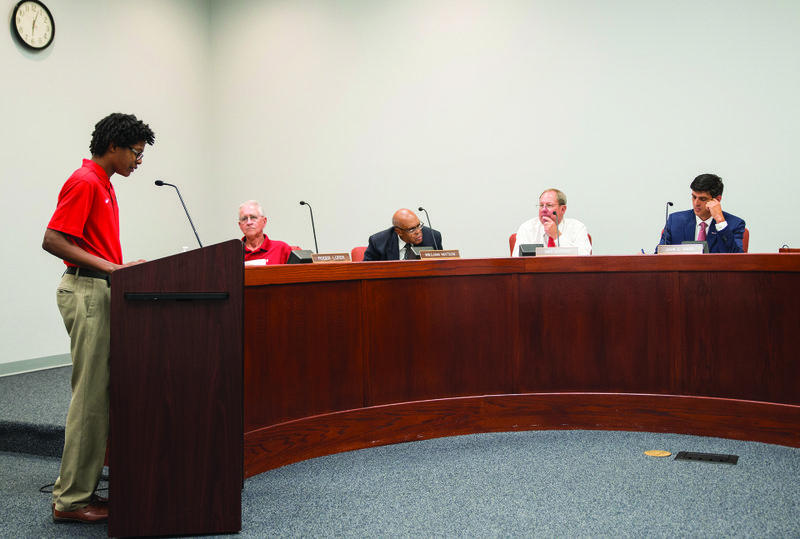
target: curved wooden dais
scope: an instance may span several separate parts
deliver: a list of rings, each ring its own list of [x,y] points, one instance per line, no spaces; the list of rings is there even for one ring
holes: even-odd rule
[[[244,464],[247,477],[293,462],[337,452],[406,441],[482,432],[546,429],[630,430],[716,436],[800,447],[800,259],[796,254],[711,254],[380,262],[249,268],[245,271],[244,362]]]

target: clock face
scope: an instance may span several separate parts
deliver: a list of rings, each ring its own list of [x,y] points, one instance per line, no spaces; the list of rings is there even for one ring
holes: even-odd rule
[[[14,30],[17,37],[24,45],[33,49],[43,49],[47,47],[52,43],[54,35],[54,21],[50,12],[46,6],[37,0],[25,0],[18,3],[14,10],[13,17]]]

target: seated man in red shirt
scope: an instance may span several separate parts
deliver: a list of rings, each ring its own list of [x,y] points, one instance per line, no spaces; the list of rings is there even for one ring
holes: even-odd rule
[[[250,200],[241,204],[239,208],[239,227],[244,235],[242,239],[245,249],[245,265],[269,265],[286,264],[292,249],[287,243],[275,240],[270,240],[263,231],[267,221],[261,206],[256,200]]]

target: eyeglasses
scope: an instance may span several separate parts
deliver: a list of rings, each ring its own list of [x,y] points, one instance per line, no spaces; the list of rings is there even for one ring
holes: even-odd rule
[[[244,223],[245,223],[251,220],[253,221],[257,221],[262,218],[262,216],[252,215],[247,215],[239,218],[239,222]]]
[[[128,148],[135,154],[136,160],[137,162],[141,162],[143,157],[143,151],[145,150],[139,151],[130,146],[129,145]]]
[[[543,209],[553,210],[559,207],[559,204],[549,203],[551,204],[539,204],[538,207],[540,210]]]
[[[396,229],[401,230],[405,232],[410,234],[414,234],[417,230],[421,230],[424,226],[424,223],[420,220],[419,224],[413,227],[406,229],[399,227],[395,226]]]

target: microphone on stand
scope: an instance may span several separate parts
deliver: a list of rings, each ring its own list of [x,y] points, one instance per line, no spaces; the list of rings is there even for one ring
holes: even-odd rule
[[[557,239],[556,237],[557,243],[557,247],[560,247],[560,232],[558,229],[559,222],[558,217],[558,215],[556,211],[553,212],[553,217],[555,217],[557,232]]]
[[[665,223],[664,230],[662,233],[662,237],[663,235],[664,239],[666,238],[665,233],[666,231],[669,214],[669,207],[673,206],[673,202],[666,202],[666,210]]]
[[[199,245],[201,249],[203,246],[198,235],[188,211],[177,186],[169,183],[164,182],[160,180],[156,180],[155,183],[156,186],[162,186],[167,185],[175,188],[186,214]]]
[[[309,207],[312,225],[312,231],[314,236],[315,244],[315,250],[316,254],[320,254],[319,253],[317,242],[317,238],[315,230],[315,226],[313,214],[313,210],[310,204],[305,201],[300,200],[299,204],[301,205],[305,205]]]
[[[424,212],[426,216],[426,220],[428,221],[429,228],[431,228],[434,244],[434,249],[437,250],[441,250],[437,244],[435,234],[433,231],[432,225],[427,211],[426,209],[420,206],[418,210]]]

